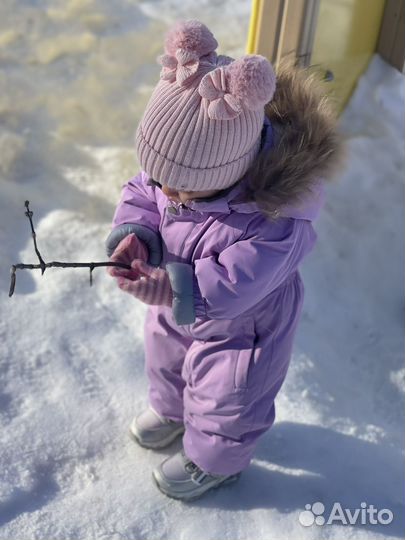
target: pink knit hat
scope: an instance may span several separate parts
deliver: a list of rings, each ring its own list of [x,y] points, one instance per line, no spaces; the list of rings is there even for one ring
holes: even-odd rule
[[[155,180],[179,191],[200,191],[226,188],[238,181],[249,167],[259,151],[261,131],[264,119],[264,105],[272,99],[275,90],[276,78],[271,64],[265,57],[258,55],[246,55],[237,60],[216,53],[217,41],[207,27],[196,19],[177,23],[166,35],[164,55],[158,57],[159,63],[163,66],[158,83],[153,92],[136,132],[136,147],[139,161],[144,171]]]

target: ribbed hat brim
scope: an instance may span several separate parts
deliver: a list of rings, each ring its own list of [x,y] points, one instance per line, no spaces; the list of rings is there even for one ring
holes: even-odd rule
[[[244,155],[230,162],[219,166],[199,168],[194,168],[177,163],[159,154],[157,150],[150,146],[143,135],[142,128],[142,124],[140,124],[136,132],[136,143],[138,158],[143,169],[148,175],[161,183],[179,191],[201,191],[215,189],[224,189],[230,186],[239,180],[247,170],[258,153],[260,146],[260,137]]]

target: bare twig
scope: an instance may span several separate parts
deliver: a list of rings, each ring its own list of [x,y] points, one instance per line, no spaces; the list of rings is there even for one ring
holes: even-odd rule
[[[33,224],[32,217],[33,213],[29,208],[29,202],[27,199],[25,202],[25,206],[28,210],[24,213],[28,218],[29,219],[32,233],[32,236],[34,244],[34,248],[40,262],[41,273],[43,274],[45,272],[46,266],[45,262],[44,262],[38,249],[36,239],[36,235]]]
[[[54,267],[65,268],[71,268],[88,267],[90,270],[90,286],[93,284],[92,273],[95,267],[103,267],[113,266],[128,269],[132,268],[128,265],[123,263],[113,262],[101,262],[79,263],[71,263],[55,261],[45,263],[39,251],[36,240],[36,235],[32,219],[33,213],[29,208],[29,201],[25,201],[26,210],[25,214],[28,218],[30,222],[31,230],[34,244],[34,248],[39,260],[39,264],[26,264],[20,263],[12,265],[11,270],[11,279],[9,293],[10,298],[13,294],[15,289],[16,279],[16,269],[41,269],[41,274],[44,274],[46,268]]]

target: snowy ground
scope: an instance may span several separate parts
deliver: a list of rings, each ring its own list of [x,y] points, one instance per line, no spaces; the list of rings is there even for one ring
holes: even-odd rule
[[[151,468],[180,445],[156,453],[139,448],[127,436],[128,421],[146,404],[146,381],[143,371],[142,327],[145,307],[120,292],[102,269],[94,271],[95,285],[89,289],[87,271],[49,269],[43,278],[38,272],[18,271],[15,297],[8,299],[9,267],[13,262],[36,262],[23,205],[26,198],[31,201],[41,254],[48,260],[88,261],[105,259],[103,244],[122,183],[137,169],[131,145],[134,128],[159,71],[152,58],[161,51],[160,34],[175,15],[199,17],[213,29],[221,44],[221,53],[242,54],[244,46],[238,37],[247,30],[249,2],[200,2],[197,10],[186,1],[144,2],[108,0],[32,1],[2,0],[0,7],[0,413],[2,441],[0,461],[0,539],[5,540],[175,539],[194,540],[235,539],[282,540],[404,537],[403,452],[405,373],[403,362],[403,269],[404,77],[375,57],[342,117],[341,126],[348,139],[348,161],[345,170],[328,189],[329,200],[317,224],[319,243],[302,270],[308,293],[289,375],[277,401],[277,422],[259,445],[255,460],[235,487],[225,488],[187,505],[163,497],[150,482]],[[362,502],[391,510],[396,515],[391,525],[331,525],[303,527],[297,519],[306,504],[321,501],[329,512],[334,502],[353,510]],[[217,16],[225,10],[233,24],[223,29]]]

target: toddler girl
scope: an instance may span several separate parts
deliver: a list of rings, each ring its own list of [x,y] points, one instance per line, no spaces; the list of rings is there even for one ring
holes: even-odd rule
[[[178,499],[192,499],[219,485],[235,480],[251,461],[258,438],[272,426],[275,418],[274,400],[286,376],[303,300],[303,286],[297,267],[314,245],[316,237],[312,224],[323,201],[321,180],[335,160],[338,144],[333,122],[322,101],[296,69],[284,69],[276,75],[266,57],[248,54],[237,60],[216,53],[217,41],[205,25],[191,19],[177,24],[166,35],[161,74],[136,132],[136,150],[143,170],[124,186],[106,245],[111,260],[131,264],[131,270],[110,269],[120,288],[149,305],[145,325],[146,370],[149,381],[149,407],[135,418],[130,428],[135,439],[146,448],[163,448],[183,433],[183,450],[162,462],[152,475],[161,492]]]

